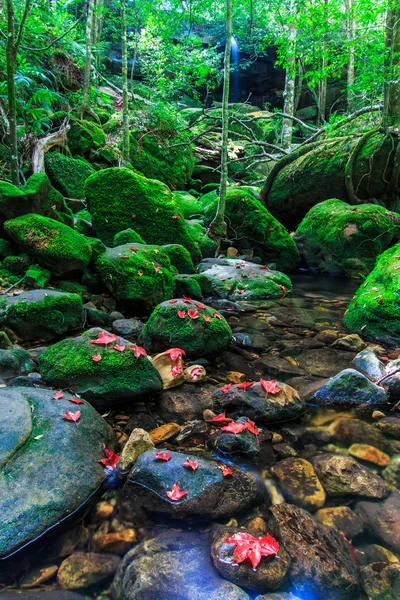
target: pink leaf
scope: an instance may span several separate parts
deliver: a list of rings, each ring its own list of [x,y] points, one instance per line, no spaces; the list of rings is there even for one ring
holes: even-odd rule
[[[102,356],[100,354],[96,354],[98,355],[95,355],[91,357],[94,362],[100,362],[102,360]]]
[[[112,451],[107,449],[105,445],[103,443],[103,450],[106,457],[106,458],[101,459],[98,461],[106,467],[113,469],[115,469],[118,462],[120,458],[120,455]]]
[[[228,384],[224,385],[224,386],[220,388],[223,393],[226,393],[228,390],[232,388],[232,384]]]
[[[181,365],[177,365],[172,368],[172,376],[175,377],[183,373],[183,365],[179,364]]]
[[[223,477],[232,476],[233,476],[233,472],[231,468],[224,464],[217,464],[218,468],[221,470]]]
[[[101,345],[106,345],[117,340],[119,336],[103,331],[102,331],[98,334],[98,338],[94,340],[90,340],[91,345],[92,344]]]
[[[215,313],[213,316],[218,319],[221,320],[223,319],[222,315],[218,313]]]
[[[255,570],[263,557],[276,556],[280,546],[278,541],[269,534],[257,538],[248,533],[242,532],[238,532],[224,541],[227,543],[231,543],[236,546],[233,555],[233,562],[237,564],[244,562],[248,558]]]
[[[81,416],[81,412],[78,410],[74,412],[68,411],[67,412],[63,414],[63,418],[69,421],[73,421],[76,425],[78,420],[79,420]]]
[[[183,466],[191,469],[194,471],[195,471],[199,468],[198,467],[199,464],[197,460],[192,461],[189,457],[186,461],[183,465]]]
[[[188,315],[191,319],[195,319],[199,318],[200,315],[197,309],[189,309],[188,311]]]
[[[279,393],[282,390],[275,384],[277,384],[277,380],[273,380],[267,381],[263,379],[260,378],[260,383],[262,387],[263,387],[267,394],[270,393],[274,395]]]
[[[78,405],[86,403],[85,402],[85,401],[81,399],[75,397],[73,398],[68,398],[69,403],[70,402]]]
[[[172,299],[168,301],[170,302],[168,303],[172,304],[176,304],[178,302],[177,299]]]
[[[54,393],[53,398],[57,400],[63,398],[64,394],[62,390],[59,391]]]
[[[115,350],[119,352],[121,352],[125,351],[126,347],[126,346],[115,344],[114,349]]]
[[[202,315],[205,322],[211,322],[212,320],[212,318],[206,315]]]
[[[239,390],[240,389],[245,389],[250,387],[255,383],[253,382],[243,382],[237,386]]]
[[[172,348],[163,353],[170,356],[172,362],[175,363],[181,356],[185,356],[186,355],[185,351],[179,348]]]
[[[219,414],[215,416],[211,419],[207,421],[211,423],[218,425],[226,425],[232,422],[234,420],[226,416],[226,412],[224,410],[224,412]]]
[[[187,312],[178,310],[177,313],[178,317],[182,319],[186,317],[186,313]]]
[[[157,452],[155,456],[156,456],[156,459],[167,462],[168,461],[171,459],[171,453],[167,452]]]
[[[188,494],[188,491],[185,491],[181,490],[178,483],[174,483],[176,484],[173,484],[172,489],[171,491],[166,491],[166,494],[171,500],[178,501],[186,495]]]
[[[241,423],[231,422],[230,424],[221,428],[221,431],[224,431],[228,433],[232,433],[236,435],[236,434],[240,433],[246,429],[247,429],[247,423]]]
[[[134,357],[139,360],[140,356],[147,357],[147,353],[145,349],[137,345],[131,345],[129,348],[129,349],[134,350]]]
[[[183,297],[183,302],[188,303],[193,303],[192,299],[188,297],[184,296]]]

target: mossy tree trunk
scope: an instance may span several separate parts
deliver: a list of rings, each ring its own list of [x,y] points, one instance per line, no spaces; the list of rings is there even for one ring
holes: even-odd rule
[[[354,11],[354,4],[353,0],[345,0],[347,37],[348,51],[347,76],[347,107],[350,112],[352,112],[354,108],[354,93],[355,71],[355,45],[356,27]]]
[[[6,0],[7,16],[7,31],[6,54],[7,76],[8,109],[9,137],[11,172],[12,183],[18,187],[20,183],[18,154],[17,121],[16,98],[15,71],[17,54],[21,43],[26,21],[28,17],[31,5],[31,0],[26,0],[22,18],[19,27],[15,29],[15,13],[13,0]]]
[[[384,101],[384,120],[385,118],[384,126],[390,125],[396,128],[400,127],[400,6],[397,0],[389,0],[387,19],[387,32],[386,45],[388,53],[388,83],[385,90],[386,94]]]
[[[229,102],[230,80],[230,65],[232,33],[232,0],[226,0],[226,43],[224,59],[224,78],[222,108],[222,136],[221,159],[221,172],[218,205],[216,214],[210,225],[209,232],[211,238],[215,240],[216,244],[216,256],[218,256],[222,239],[226,238],[227,232],[227,227],[225,221],[226,194],[228,174],[228,147],[229,125]]]
[[[129,112],[128,89],[128,63],[127,40],[126,17],[126,0],[121,0],[121,37],[122,59],[122,78],[123,86],[122,84],[123,96],[123,119],[122,142],[122,157],[124,163],[129,162]]]
[[[289,12],[289,22],[287,26],[288,34],[288,53],[286,63],[286,74],[284,94],[284,108],[283,112],[287,115],[294,116],[295,91],[296,69],[296,47],[297,29],[295,17],[295,0],[291,0]],[[290,150],[292,142],[293,125],[293,121],[290,117],[283,119],[281,138],[281,144],[284,150]]]
[[[88,0],[88,6],[85,42],[86,50],[85,63],[82,102],[80,112],[82,118],[84,114],[89,108],[89,97],[91,86],[92,49],[93,43],[95,18],[94,9],[95,0]]]

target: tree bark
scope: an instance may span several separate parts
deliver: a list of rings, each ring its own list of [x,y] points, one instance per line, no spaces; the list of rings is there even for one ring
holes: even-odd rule
[[[289,12],[288,37],[288,50],[284,96],[284,107],[283,112],[291,116],[294,115],[295,89],[296,67],[296,56],[295,58],[296,46],[297,28],[295,20],[295,0],[291,0]],[[293,122],[291,118],[285,118],[282,125],[281,142],[283,149],[290,150],[292,142]]]
[[[221,242],[227,235],[227,227],[225,221],[225,213],[227,190],[228,168],[228,146],[229,124],[229,102],[230,80],[230,62],[231,50],[232,28],[232,0],[226,0],[226,42],[224,60],[224,78],[222,108],[222,136],[221,159],[221,173],[217,211],[215,216],[210,225],[209,232],[210,237],[216,241],[216,256],[218,256],[220,250]]]
[[[351,113],[354,109],[354,93],[355,71],[355,47],[356,27],[354,11],[354,5],[353,0],[345,0],[347,28],[348,55],[347,74],[347,108]]]
[[[70,126],[65,124],[56,132],[48,135],[41,139],[35,144],[32,155],[32,167],[33,173],[41,172],[45,172],[44,159],[45,154],[51,147],[58,146],[65,146],[67,139],[67,132]]]
[[[80,112],[81,117],[83,117],[84,113],[89,107],[89,97],[91,85],[91,66],[92,52],[94,28],[94,0],[88,0],[88,8],[86,28],[86,53],[84,75],[83,89],[82,102]]]
[[[123,117],[122,140],[122,158],[124,162],[129,162],[129,114],[128,91],[128,62],[127,41],[126,18],[126,0],[121,0],[120,4],[121,6],[121,36],[122,58],[122,79],[123,101]]]
[[[7,0],[7,20],[8,24],[6,50],[7,76],[8,104],[9,138],[10,152],[11,174],[12,183],[18,187],[20,184],[18,154],[17,127],[16,104],[15,75],[16,45],[14,19],[14,11],[13,0]]]
[[[386,107],[386,121],[385,126],[389,125],[396,128],[400,127],[400,7],[398,3],[392,1],[388,8],[388,13],[387,26],[392,30],[387,34],[390,36],[389,43],[389,56],[388,83],[386,91],[386,97],[384,103]]]

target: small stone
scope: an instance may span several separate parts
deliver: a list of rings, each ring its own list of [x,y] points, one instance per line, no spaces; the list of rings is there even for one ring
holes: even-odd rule
[[[332,344],[332,347],[351,352],[359,352],[364,349],[366,345],[364,341],[360,337],[358,334],[351,334],[338,339]]]
[[[380,545],[375,544],[371,544],[366,548],[365,553],[365,558],[368,563],[380,562],[393,563],[398,563],[399,561],[396,555],[386,548]]]
[[[180,425],[176,423],[168,423],[157,428],[149,432],[149,435],[153,444],[157,445],[173,437],[179,433],[181,429]]]
[[[94,511],[94,517],[99,520],[103,520],[108,519],[111,515],[114,509],[114,507],[109,503],[105,501],[100,501],[100,502],[96,504]]]
[[[267,524],[263,518],[259,517],[255,517],[248,523],[246,527],[252,535],[257,536],[262,536],[266,534],[267,532]]]
[[[203,411],[203,418],[205,421],[209,421],[213,419],[216,415],[217,414],[212,411],[213,410],[207,409]]]
[[[239,384],[246,380],[247,376],[243,373],[242,373],[235,371],[228,371],[227,374],[227,378],[230,383],[235,384]]]
[[[118,467],[122,472],[126,472],[130,470],[140,455],[145,451],[153,449],[155,446],[148,432],[143,429],[136,428],[132,431],[128,440],[123,449],[119,462]]]
[[[338,334],[336,331],[332,330],[324,330],[320,332],[315,336],[315,339],[324,343],[325,344],[330,345],[334,343],[338,338]]]
[[[349,446],[354,443],[364,443],[369,444],[381,450],[390,454],[391,452],[391,444],[382,434],[377,428],[378,425],[381,421],[373,425],[359,419],[347,418],[340,418],[332,423],[329,428],[329,431],[338,443]]]
[[[92,538],[91,545],[91,549],[96,552],[107,552],[112,553],[125,554],[137,541],[136,531],[132,528],[128,528],[120,531],[103,535],[97,535]]]
[[[382,474],[383,478],[391,484],[397,487],[400,487],[400,454],[396,454],[392,456],[390,461],[387,467],[383,470]]]
[[[375,427],[386,436],[400,441],[400,418],[396,417],[385,417],[376,423]]]
[[[281,459],[299,456],[296,450],[289,444],[284,442],[285,443],[275,444],[274,447],[274,451],[277,455]],[[273,444],[273,439],[272,442]]]
[[[382,467],[386,467],[390,461],[390,457],[385,453],[370,445],[366,444],[352,444],[349,449],[349,454],[357,458],[376,465]]]
[[[375,420],[379,420],[386,417],[385,413],[375,410],[377,411],[373,411],[372,416],[373,419]]]
[[[49,565],[46,566],[35,568],[30,571],[24,576],[20,582],[20,587],[26,589],[34,588],[41,585],[49,580],[56,575],[58,569],[58,565]]]
[[[272,444],[278,444],[282,443],[283,439],[283,438],[280,434],[276,433],[273,433],[272,442]]]
[[[183,373],[186,382],[190,384],[194,384],[203,381],[207,378],[207,373],[205,369],[202,365],[195,364],[186,368]]]
[[[363,374],[353,369],[345,369],[340,372],[310,396],[310,400],[322,406],[354,406],[366,403],[370,405],[383,405],[387,403],[387,394],[383,389],[372,382]]]
[[[304,459],[300,458],[289,458],[277,463],[273,469],[274,476],[278,479],[280,487],[286,499],[301,507],[311,511],[315,510],[323,506],[325,502],[326,496],[325,492],[317,476],[311,463]]]
[[[89,552],[76,552],[63,561],[60,566],[57,577],[58,584],[64,589],[79,589],[103,582],[115,573],[120,563],[119,557],[111,554],[100,554]]]
[[[363,520],[348,507],[346,506],[336,506],[338,507],[327,508],[323,508],[317,511],[315,515],[317,521],[326,525],[333,527],[342,532],[348,539],[352,539],[364,531],[364,525]]]
[[[358,502],[355,506],[355,512],[365,521],[367,530],[376,538],[396,554],[400,554],[400,491],[394,490],[388,497],[377,505],[376,502],[363,500]]]

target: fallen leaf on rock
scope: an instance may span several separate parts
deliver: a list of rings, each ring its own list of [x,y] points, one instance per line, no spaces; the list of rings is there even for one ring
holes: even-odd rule
[[[228,390],[232,388],[232,384],[228,384],[224,385],[224,386],[220,388],[223,393],[227,392]]]
[[[244,382],[239,384],[238,385],[238,389],[245,389],[252,386],[255,383],[253,382]]]
[[[125,351],[126,347],[126,346],[115,344],[114,349],[115,350],[119,352],[121,352]]]
[[[147,353],[145,349],[144,348],[137,345],[133,345],[129,347],[129,349],[134,350],[134,357],[139,360],[140,356],[147,357]]]
[[[279,393],[282,390],[275,384],[277,384],[277,380],[265,381],[267,380],[261,379],[260,378],[260,383],[262,387],[263,387],[267,394],[270,393],[274,395]]]
[[[191,303],[193,302],[192,299],[186,296],[183,296],[183,302],[187,303]]]
[[[252,565],[253,569],[256,569],[261,560],[262,556],[276,556],[280,546],[278,541],[269,534],[259,538],[255,537],[248,533],[242,532],[238,532],[224,541],[227,543],[231,543],[236,546],[233,555],[233,562],[236,564],[242,563],[247,559],[249,559]]]
[[[74,412],[68,411],[67,412],[63,414],[63,418],[66,420],[74,422],[77,424],[77,422],[80,418],[81,416],[81,412],[78,410]]]
[[[115,469],[119,461],[120,457],[120,455],[112,451],[107,449],[107,448],[103,443],[103,449],[105,456],[105,458],[100,459],[99,462],[104,466],[110,469]]]
[[[172,219],[180,219],[180,215],[176,215],[176,214],[172,216]]]
[[[85,402],[85,401],[81,399],[75,397],[73,398],[68,398],[69,403],[70,402],[78,405],[86,403]]]
[[[231,468],[224,464],[217,464],[218,468],[221,470],[223,477],[232,476],[233,476],[233,472]]]
[[[174,304],[178,302],[177,301],[176,299],[173,299],[169,300],[169,302],[170,304]]]
[[[221,431],[226,431],[224,432],[230,433],[237,434],[247,429],[247,423],[241,423],[231,422],[230,424],[221,428]]]
[[[186,315],[185,311],[182,311],[178,310],[177,313],[178,317],[182,319],[186,317]]]
[[[119,336],[103,331],[102,331],[98,334],[98,338],[90,341],[91,344],[102,345],[106,345],[117,340]]]
[[[203,304],[196,302],[194,302],[194,305],[198,308],[204,310],[206,308]]]
[[[163,461],[169,461],[171,458],[171,454],[167,452],[157,452],[155,456],[156,456],[156,459]]]
[[[212,320],[212,318],[206,315],[202,315],[205,322],[211,322]]]
[[[198,468],[198,464],[199,464],[197,460],[192,461],[191,459],[187,458],[186,462],[183,465],[183,466],[191,469],[195,472]]]
[[[224,411],[224,412],[219,414],[215,416],[211,419],[206,422],[209,422],[215,424],[226,425],[232,422],[234,420],[226,416],[226,412]]]
[[[189,309],[188,311],[188,315],[191,319],[195,319],[199,318],[200,315],[197,309]]]
[[[137,248],[132,246],[131,248],[130,246],[130,251],[134,253],[138,252],[137,251]]]
[[[180,364],[175,366],[172,369],[172,373],[173,377],[175,377],[183,373],[183,365]]]
[[[178,501],[186,495],[188,494],[188,491],[185,491],[181,490],[178,483],[174,483],[176,484],[173,484],[172,489],[171,491],[166,491],[166,494],[170,500]]]
[[[143,272],[139,271],[138,270],[137,274],[139,277],[143,276]]]
[[[172,362],[176,362],[181,356],[185,356],[186,354],[187,353],[183,350],[179,348],[172,348],[168,350],[163,353],[170,356]]]
[[[215,313],[213,316],[218,319],[221,320],[223,319],[222,315],[218,314],[220,313]]]
[[[283,293],[281,297],[280,296],[280,300],[284,299],[286,295],[287,291],[287,288],[283,285],[279,285],[279,286],[281,289]]]
[[[247,420],[246,427],[253,435],[257,436],[259,435],[259,431],[255,424],[252,420],[248,419]]]
[[[57,400],[63,398],[64,394],[63,391],[59,390],[61,391],[59,391],[55,393],[54,392],[53,398]]]
[[[192,379],[199,376],[203,373],[203,367],[193,367],[190,371],[189,378]]]
[[[100,354],[96,354],[98,355],[95,355],[91,357],[94,362],[100,362],[102,358]]]

